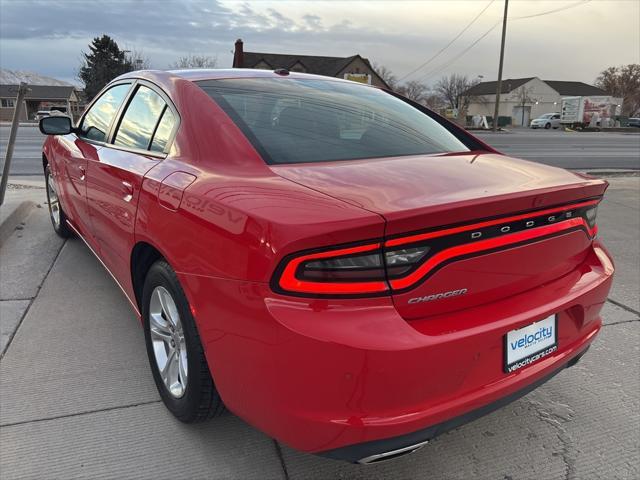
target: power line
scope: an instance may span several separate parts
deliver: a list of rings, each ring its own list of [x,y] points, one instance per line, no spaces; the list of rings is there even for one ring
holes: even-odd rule
[[[465,54],[484,38],[501,23],[497,22],[487,31],[483,34],[465,49],[453,58],[453,59],[428,73],[419,79],[424,81],[439,73],[451,65]],[[561,11],[587,4],[592,0],[583,0],[578,2],[559,8],[525,16],[515,17],[508,18],[511,20],[519,20],[537,17],[555,13]]]
[[[463,30],[446,45],[429,59],[416,68],[399,79],[398,81],[401,81],[412,75],[416,72],[420,70],[430,63],[448,48],[470,28],[476,21],[491,5],[495,0],[490,0],[490,2],[485,6],[483,10],[472,19],[470,23],[465,26]]]
[[[583,0],[566,6],[551,10],[530,15],[517,17],[512,17],[508,20],[518,20],[532,18],[554,13],[562,11],[589,3],[592,0]]]
[[[459,59],[494,30],[501,22],[497,22],[467,47],[452,59],[446,63],[426,74],[425,76],[421,77],[421,81],[424,81],[445,69]]]

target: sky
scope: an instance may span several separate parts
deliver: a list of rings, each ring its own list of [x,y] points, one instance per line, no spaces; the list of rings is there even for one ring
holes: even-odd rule
[[[107,34],[113,37],[123,49],[139,51],[148,58],[152,68],[165,69],[180,56],[195,54],[217,57],[219,68],[231,67],[233,43],[238,38],[243,38],[245,51],[336,56],[350,56],[357,53],[392,70],[397,77],[432,84],[444,75],[456,73],[496,80],[504,0],[327,1],[129,0],[0,0],[0,68],[30,71],[78,84],[77,74],[83,52],[94,37]],[[551,80],[575,80],[590,83],[607,67],[640,62],[640,0],[510,0],[509,6],[503,79],[534,76]],[[446,47],[465,27],[469,27],[451,45]]]

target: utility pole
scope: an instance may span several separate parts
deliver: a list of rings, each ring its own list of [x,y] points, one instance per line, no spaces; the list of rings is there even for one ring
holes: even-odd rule
[[[493,125],[492,130],[496,133],[498,126],[499,108],[501,89],[502,77],[506,32],[507,17],[508,7],[508,0],[505,0],[502,33],[501,45],[498,76],[496,92],[495,111],[494,109]]]

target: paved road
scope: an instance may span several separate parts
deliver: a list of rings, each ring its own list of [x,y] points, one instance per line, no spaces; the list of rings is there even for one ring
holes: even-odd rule
[[[640,130],[637,134],[592,132],[586,133],[524,129],[518,129],[508,133],[479,133],[479,137],[503,153],[555,166],[572,169],[640,169]]]
[[[500,410],[442,436],[413,455],[370,466],[351,465],[297,452],[277,443],[231,414],[197,425],[185,425],[175,419],[161,404],[150,374],[142,331],[122,293],[81,241],[73,238],[64,243],[53,234],[44,208],[38,209],[0,249],[0,324],[9,344],[0,362],[0,470],[2,479],[26,478],[245,479],[426,479],[640,479],[640,326],[638,290],[640,279],[640,177],[613,178],[599,214],[600,234],[617,261],[615,284],[603,311],[605,325],[589,352],[578,365],[562,373],[535,391]],[[37,201],[44,202],[44,189],[36,190]]]
[[[521,129],[511,133],[501,133],[497,134],[485,133],[479,134],[480,138],[507,154],[565,168],[586,169],[614,168],[633,169],[640,169],[640,134],[604,133],[573,133],[554,131]],[[20,127],[12,164],[11,175],[43,175],[40,160],[43,137],[35,127]],[[0,126],[0,149],[3,162],[9,130],[8,126]]]
[[[42,175],[42,166],[41,159],[44,137],[36,127],[24,127],[19,127],[11,167],[10,176],[21,175]],[[4,125],[0,127],[0,155],[2,159],[1,163],[4,165],[7,144],[10,131],[9,127]]]

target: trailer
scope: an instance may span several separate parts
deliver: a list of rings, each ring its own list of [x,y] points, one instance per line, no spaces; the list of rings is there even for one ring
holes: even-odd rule
[[[598,129],[604,126],[612,126],[615,119],[616,111],[619,105],[619,99],[609,96],[578,96],[574,97],[566,97],[561,99],[561,116],[560,123],[566,127],[581,129],[589,127]]]

